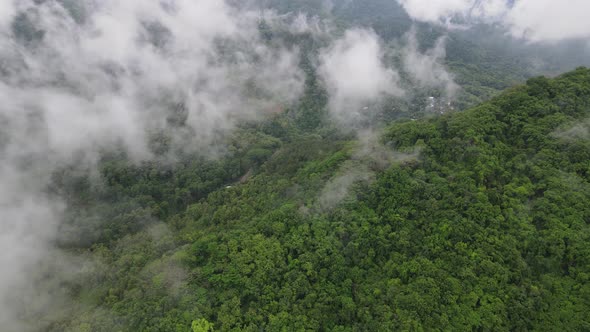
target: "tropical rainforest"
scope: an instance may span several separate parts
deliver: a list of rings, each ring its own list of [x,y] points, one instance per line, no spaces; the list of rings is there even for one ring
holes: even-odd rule
[[[375,159],[363,160],[355,151],[362,148],[358,140],[331,132],[303,133],[281,126],[280,117],[267,123],[240,129],[232,146],[236,154],[215,162],[190,159],[166,170],[152,164],[132,166],[115,156],[100,163],[105,186],[93,189],[85,177],[68,177],[58,183],[73,200],[71,222],[92,225],[83,215],[101,215],[105,222],[90,243],[62,243],[73,250],[85,250],[103,264],[99,271],[70,281],[68,287],[81,305],[69,321],[54,325],[52,330],[127,331],[181,331],[211,324],[216,330],[279,331],[495,330],[554,330],[582,331],[590,328],[590,162],[589,112],[590,108],[590,69],[581,68],[553,79],[537,77],[469,110],[426,119],[398,121],[385,128],[380,139],[388,147],[408,154],[383,170]],[[347,197],[335,207],[321,203],[322,189],[332,179],[362,165],[375,171],[374,183],[353,185]],[[150,217],[165,222],[150,224]],[[248,178],[239,178],[250,169]]]
[[[73,1],[32,1],[8,26],[12,47],[24,54],[21,67],[0,61],[0,98],[8,107],[36,105],[26,91],[55,106],[43,114],[41,105],[13,122],[9,112],[0,111],[0,185],[0,218],[0,247],[13,258],[0,256],[0,261],[15,278],[0,277],[0,310],[11,314],[0,314],[0,331],[148,331],[152,332],[263,331],[590,331],[590,68],[583,45],[576,41],[552,45],[521,43],[493,24],[453,29],[412,18],[401,0],[333,1],[327,10],[325,1],[255,1],[257,10],[252,12],[249,4],[227,1],[228,7],[254,15],[254,37],[223,31],[200,51],[174,49],[172,35],[203,43],[208,35],[188,36],[158,23],[140,21],[142,51],[151,50],[149,61],[132,56],[131,64],[119,59],[119,44],[99,45],[112,59],[96,65],[99,74],[69,62],[52,64],[61,69],[49,74],[30,59],[68,58],[59,52],[44,51],[55,20],[73,16],[57,27],[83,26],[92,17]],[[400,68],[393,76],[404,93],[392,88],[359,100],[346,95],[339,104],[334,101],[348,85],[330,86],[329,65],[342,60],[351,67],[376,45],[386,50],[377,54],[385,69]],[[301,71],[301,94],[287,101],[281,100],[282,89],[267,86],[258,79],[286,82],[289,65]],[[185,95],[167,87],[192,69],[203,75]],[[37,234],[34,228],[48,229],[44,235],[29,235],[10,240],[21,211],[37,211],[22,218],[24,234]],[[103,107],[115,108],[121,123],[146,121],[143,130],[108,120]],[[298,29],[280,21],[294,13],[311,13],[316,21],[300,19]],[[125,144],[139,136],[146,139],[147,159]],[[117,28],[116,36],[126,29],[115,9],[102,19]],[[379,41],[359,48],[346,45],[357,37]],[[163,16],[175,6],[193,8],[183,2],[162,1]],[[154,78],[146,73],[165,63],[174,68]],[[243,60],[273,67],[270,74],[263,68],[244,70]],[[212,17],[222,12],[213,1],[202,0]],[[93,113],[79,118],[66,111],[89,107]],[[298,50],[293,64],[277,49]],[[149,115],[139,118],[121,111],[133,107]],[[353,61],[331,55],[353,49]],[[213,27],[198,21],[195,29],[219,29],[217,17]],[[64,38],[51,45],[61,47],[79,40]],[[346,66],[340,67],[348,80],[364,80],[351,74]],[[236,108],[254,114],[243,118],[232,111]],[[201,55],[203,67],[188,65]],[[71,101],[70,93],[90,102]],[[59,17],[49,24],[38,17]],[[51,131],[57,125],[59,135],[39,134]],[[371,33],[358,32],[355,27],[366,27]],[[245,35],[249,21],[240,21]],[[166,97],[150,96],[154,90]],[[53,214],[60,220],[50,225]]]

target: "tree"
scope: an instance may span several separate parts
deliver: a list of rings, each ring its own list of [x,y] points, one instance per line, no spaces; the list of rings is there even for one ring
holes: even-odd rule
[[[192,331],[195,332],[209,332],[214,330],[214,324],[210,323],[210,322],[203,318],[202,318],[192,322]]]

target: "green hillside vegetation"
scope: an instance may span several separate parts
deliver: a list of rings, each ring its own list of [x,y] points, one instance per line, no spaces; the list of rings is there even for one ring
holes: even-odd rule
[[[394,122],[382,132],[382,144],[394,154],[407,153],[417,156],[393,161],[385,170],[372,164],[369,156],[357,154],[362,146],[355,138],[324,126],[309,131],[288,114],[238,130],[222,158],[186,156],[172,167],[156,162],[134,165],[121,156],[110,156],[101,163],[101,184],[94,184],[86,174],[56,176],[56,191],[73,203],[61,247],[84,256],[95,266],[63,286],[78,304],[48,329],[54,331],[390,331],[394,330],[417,331],[579,331],[590,330],[590,86],[590,69],[581,68],[554,79],[535,78],[467,111],[416,121]],[[319,200],[328,182],[344,174],[349,164],[363,164],[375,181],[357,181],[336,207],[324,208]],[[86,241],[70,241],[78,231]]]

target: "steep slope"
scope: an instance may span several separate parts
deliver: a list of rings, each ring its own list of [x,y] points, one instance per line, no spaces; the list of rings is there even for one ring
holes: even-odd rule
[[[498,330],[590,330],[590,150],[590,69],[581,68],[554,79],[534,78],[471,110],[426,120],[395,123],[387,129],[383,140],[400,153],[419,153],[418,157],[400,160],[384,171],[357,155],[359,144],[351,138],[326,129],[318,135],[296,133],[279,118],[256,128],[244,129],[233,157],[217,163],[192,161],[197,165],[161,172],[156,168],[131,166],[110,161],[102,168],[107,181],[100,197],[91,186],[65,185],[61,189],[77,198],[77,204],[112,210],[106,213],[111,222],[93,244],[75,244],[97,267],[64,285],[79,304],[48,329],[58,331],[185,331],[212,323],[217,331],[271,331]],[[321,205],[321,197],[330,181],[362,163],[378,173],[375,182],[355,181],[347,197],[333,208]],[[156,216],[166,222],[127,227],[144,214]],[[114,192],[118,198],[105,203],[101,197],[111,197]],[[238,179],[247,172],[253,176],[239,183]]]

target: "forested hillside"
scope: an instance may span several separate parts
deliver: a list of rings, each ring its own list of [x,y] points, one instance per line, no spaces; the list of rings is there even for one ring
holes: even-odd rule
[[[580,14],[590,11],[587,0],[436,0],[2,0],[0,7],[0,267],[0,332],[344,331],[590,331],[590,21]]]
[[[100,163],[100,185],[83,172],[75,176],[66,170],[56,176],[53,192],[67,198],[69,222],[62,226],[60,247],[83,256],[89,268],[66,280],[60,290],[75,299],[75,305],[49,317],[30,316],[38,325],[50,319],[52,331],[267,331],[387,331],[391,330],[504,331],[584,331],[590,328],[590,69],[581,68],[553,79],[537,77],[465,112],[453,112],[434,118],[394,122],[378,135],[379,141],[367,143],[362,135],[344,134],[329,125],[310,130],[286,112],[261,123],[243,125],[226,143],[227,151],[221,159],[187,155],[171,166],[161,162],[132,163],[124,154],[106,155]]]

